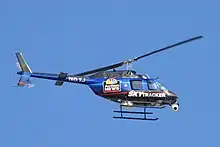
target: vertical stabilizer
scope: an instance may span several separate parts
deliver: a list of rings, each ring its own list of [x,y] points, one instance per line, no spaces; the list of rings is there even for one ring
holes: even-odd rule
[[[26,85],[30,88],[34,86],[34,84],[32,84],[30,75],[32,74],[32,71],[25,60],[22,54],[23,53],[17,52],[16,55],[18,61],[17,65],[20,71],[17,74],[21,75],[16,87],[24,87]]]
[[[27,72],[32,73],[32,71],[25,60],[22,54],[23,53],[17,52],[16,55],[18,62],[20,67],[23,72]]]

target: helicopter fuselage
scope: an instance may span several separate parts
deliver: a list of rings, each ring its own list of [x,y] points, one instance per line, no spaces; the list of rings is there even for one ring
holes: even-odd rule
[[[93,75],[89,76],[89,78],[95,79],[96,83],[89,84],[90,87],[96,95],[100,96],[112,101],[120,103],[124,106],[147,107],[162,107],[165,105],[170,105],[176,104],[178,99],[177,95],[167,89],[163,86],[158,83],[157,79],[152,79],[147,75],[137,74],[135,71],[131,70],[121,70],[117,71],[113,70],[115,71],[110,71],[100,72]],[[154,88],[151,87],[154,86]]]
[[[131,107],[162,107],[167,105],[171,106],[178,103],[178,98],[176,94],[170,91],[160,84],[157,79],[153,79],[146,75],[137,74],[133,71],[121,70],[123,71],[110,71],[100,72],[90,76],[79,76],[69,75],[66,73],[55,74],[45,73],[36,73],[38,72],[28,73],[18,72],[18,74],[22,75],[21,80],[28,81],[30,77],[37,78],[47,79],[56,81],[56,85],[61,86],[58,84],[63,84],[63,82],[67,82],[87,85],[91,88],[94,93],[99,96],[114,102],[120,103],[122,106]]]
[[[178,97],[172,92],[168,90],[163,90],[157,89],[153,90],[149,89],[149,86],[148,79],[138,78],[97,78],[95,83],[89,84],[89,86],[93,91],[96,95],[100,96],[112,101],[120,103],[122,106],[133,107],[131,106],[138,107],[162,107],[166,105],[170,105],[177,103]]]

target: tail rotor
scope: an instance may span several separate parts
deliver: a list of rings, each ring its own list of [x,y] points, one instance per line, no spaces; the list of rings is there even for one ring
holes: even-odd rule
[[[28,88],[32,88],[34,85],[31,81],[31,77],[32,71],[25,60],[22,54],[23,53],[17,52],[16,55],[18,62],[17,61],[16,65],[19,70],[20,71],[16,73],[21,76],[20,77],[20,78],[18,82],[17,81],[17,86],[15,87],[24,87],[26,84]]]

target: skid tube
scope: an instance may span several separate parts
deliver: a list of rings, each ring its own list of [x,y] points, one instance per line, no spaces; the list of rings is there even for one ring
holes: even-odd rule
[[[147,115],[145,114],[153,114],[153,112],[146,112],[146,107],[144,107],[144,112],[136,111],[124,111],[122,110],[122,106],[120,106],[120,111],[112,111],[115,113],[120,113],[120,116],[113,116],[113,118],[117,119],[121,119],[136,120],[148,120],[155,121],[159,119],[160,118],[147,118]],[[126,117],[122,115],[125,114],[143,114],[143,117]]]

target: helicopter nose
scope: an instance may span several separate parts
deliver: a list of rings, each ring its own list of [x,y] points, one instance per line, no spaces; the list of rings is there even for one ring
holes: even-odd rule
[[[168,91],[167,95],[169,98],[170,99],[174,101],[177,101],[178,100],[178,96],[173,92],[172,91]]]
[[[177,97],[177,96],[174,92],[170,91],[168,91],[168,95],[173,97]]]

